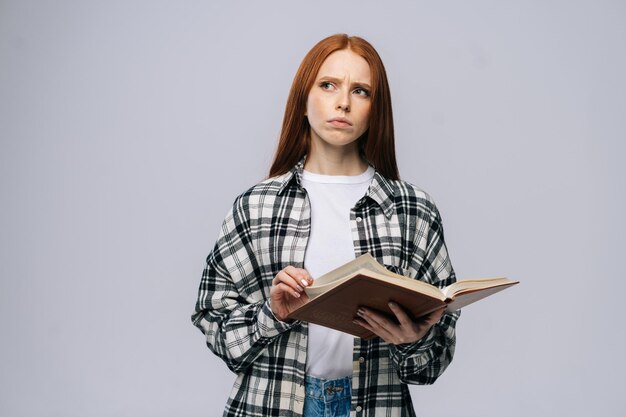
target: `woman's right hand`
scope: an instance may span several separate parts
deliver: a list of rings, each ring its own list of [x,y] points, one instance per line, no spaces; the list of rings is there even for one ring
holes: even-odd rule
[[[276,318],[282,321],[286,321],[289,314],[297,308],[308,302],[308,297],[304,291],[305,287],[309,286],[313,283],[313,279],[305,269],[298,268],[291,266],[287,266],[276,275],[272,282],[272,286],[270,292],[271,308]]]

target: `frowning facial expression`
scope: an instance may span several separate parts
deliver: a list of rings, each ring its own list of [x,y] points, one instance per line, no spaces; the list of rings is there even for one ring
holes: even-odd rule
[[[356,141],[368,129],[371,104],[371,75],[369,65],[365,59],[348,49],[344,49],[331,53],[321,66],[307,100],[306,113],[311,129],[311,140],[314,145],[336,147],[352,146],[357,150]]]

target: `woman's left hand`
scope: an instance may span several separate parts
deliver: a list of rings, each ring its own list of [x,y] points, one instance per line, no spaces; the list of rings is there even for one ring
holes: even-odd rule
[[[413,321],[400,306],[390,301],[389,307],[396,316],[398,323],[375,311],[361,306],[357,312],[358,317],[353,321],[356,323],[369,330],[381,338],[386,342],[395,345],[415,342],[421,339],[427,334],[431,327],[437,323],[441,318],[445,310],[445,307],[428,314]]]

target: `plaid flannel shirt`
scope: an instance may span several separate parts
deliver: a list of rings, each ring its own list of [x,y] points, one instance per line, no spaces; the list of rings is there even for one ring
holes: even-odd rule
[[[310,207],[306,192],[300,185],[303,159],[290,172],[261,182],[238,197],[223,223],[217,242],[208,257],[201,281],[193,322],[205,335],[208,348],[221,358],[237,376],[223,416],[301,416],[303,411],[305,367],[307,356],[307,322],[284,323],[276,319],[269,304],[270,287],[274,276],[289,264],[302,269],[311,225]],[[391,270],[442,287],[454,283],[455,277],[444,242],[440,215],[430,197],[420,189],[403,181],[391,181],[376,172],[366,195],[357,202],[350,214],[355,256],[368,252]],[[354,338],[351,416],[415,416],[407,384],[432,384],[452,361],[455,344],[455,326],[459,312],[443,317],[421,341],[412,344],[390,345],[378,338],[370,341]]]

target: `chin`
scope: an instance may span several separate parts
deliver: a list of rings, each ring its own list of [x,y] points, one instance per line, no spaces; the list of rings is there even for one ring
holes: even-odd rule
[[[336,141],[326,141],[326,143],[332,146],[339,147],[345,147],[351,145],[356,142],[356,139],[352,139],[354,140]]]
[[[349,145],[357,141],[359,137],[349,136],[345,136],[341,135],[341,136],[330,137],[323,141],[327,143],[338,146],[344,146]]]
[[[326,131],[324,136],[317,134],[312,136],[313,141],[317,141],[319,145],[323,146],[344,147],[352,144],[358,141],[360,136],[356,136],[353,132],[346,132],[338,131],[332,130],[334,131]]]

